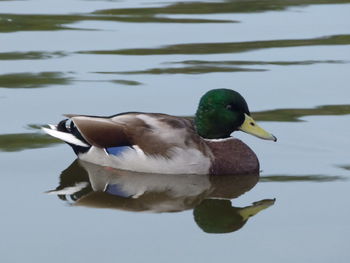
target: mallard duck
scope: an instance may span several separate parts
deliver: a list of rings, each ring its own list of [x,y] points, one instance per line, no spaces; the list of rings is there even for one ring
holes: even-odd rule
[[[104,166],[125,170],[150,173],[175,174],[239,174],[254,173],[259,171],[259,162],[254,152],[245,144],[241,140],[231,137],[231,133],[238,130],[251,134],[263,139],[276,141],[276,137],[259,127],[252,118],[245,100],[238,92],[228,89],[215,89],[209,91],[202,96],[194,119],[158,113],[128,112],[106,117],[67,114],[67,118],[56,125],[49,125],[49,128],[42,128],[45,132],[64,141],[70,145],[81,160]]]

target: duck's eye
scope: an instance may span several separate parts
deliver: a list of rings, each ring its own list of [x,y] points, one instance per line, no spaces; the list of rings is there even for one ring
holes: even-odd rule
[[[250,122],[250,125],[255,126],[255,123],[254,122]]]
[[[226,109],[231,110],[232,108],[232,104],[231,106],[230,104],[226,106]]]
[[[232,111],[239,111],[239,108],[234,104],[228,104],[227,106],[226,104],[226,109]]]

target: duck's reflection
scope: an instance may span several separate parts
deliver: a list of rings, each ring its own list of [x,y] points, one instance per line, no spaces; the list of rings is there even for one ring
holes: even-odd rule
[[[69,202],[77,206],[84,206],[98,208],[111,208],[138,212],[142,211],[153,212],[175,212],[192,209],[195,221],[202,230],[209,233],[224,233],[236,231],[246,223],[249,217],[253,216],[262,210],[274,204],[273,199],[262,200],[246,207],[240,208],[232,206],[230,199],[236,198],[255,186],[259,178],[258,174],[235,176],[184,175],[144,174],[107,168],[78,160],[76,160],[65,170],[61,173],[59,187],[47,193],[55,194],[61,199]]]

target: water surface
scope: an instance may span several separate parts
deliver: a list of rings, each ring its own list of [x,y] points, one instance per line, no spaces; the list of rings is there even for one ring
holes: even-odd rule
[[[120,261],[187,262],[191,261],[290,262],[349,262],[349,245],[350,227],[349,193],[350,105],[349,99],[350,23],[350,1],[345,0],[197,1],[38,1],[0,1],[0,154],[3,209],[0,231],[0,262],[71,262]],[[231,88],[240,92],[247,100],[254,118],[279,138],[277,143],[263,141],[238,132],[233,135],[242,138],[257,154],[261,164],[260,176],[223,178],[191,177],[124,176],[118,173],[79,165],[68,146],[43,134],[39,129],[41,125],[58,122],[64,113],[107,115],[133,110],[193,116],[200,96],[211,88]]]

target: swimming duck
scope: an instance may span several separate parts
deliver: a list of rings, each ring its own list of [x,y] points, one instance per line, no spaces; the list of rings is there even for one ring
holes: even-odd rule
[[[45,132],[68,143],[81,160],[108,167],[139,172],[171,174],[242,174],[259,172],[259,162],[254,152],[245,144],[241,140],[231,137],[231,133],[238,130],[251,134],[263,139],[277,141],[276,137],[259,127],[251,116],[246,101],[238,92],[228,89],[215,89],[209,91],[202,96],[194,119],[158,113],[128,112],[106,117],[67,114],[67,118],[56,125],[49,125],[49,128],[42,128]]]

